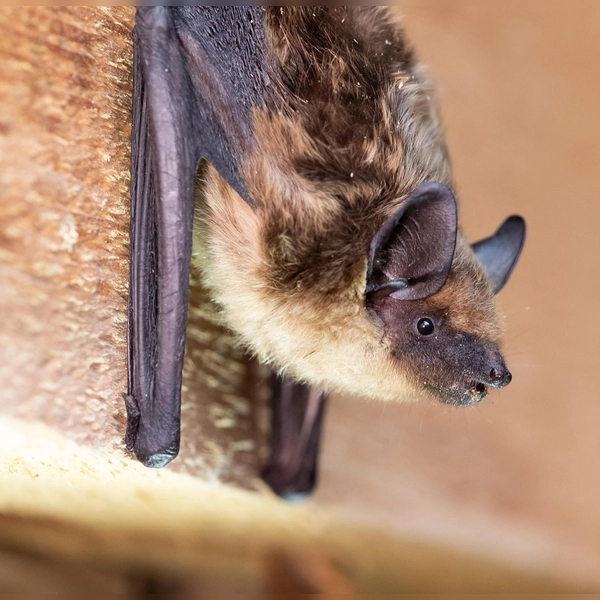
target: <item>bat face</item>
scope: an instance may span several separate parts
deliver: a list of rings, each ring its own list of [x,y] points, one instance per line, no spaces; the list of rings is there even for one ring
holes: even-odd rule
[[[378,322],[384,335],[390,342],[391,350],[398,368],[410,374],[412,387],[435,397],[445,403],[456,405],[466,405],[481,401],[486,395],[489,387],[502,387],[510,382],[511,376],[500,353],[501,329],[494,302],[493,289],[483,268],[470,248],[463,240],[459,240],[447,280],[438,291],[429,297],[407,300],[400,296],[410,294],[410,284],[398,292],[382,295],[371,302],[369,311]]]
[[[371,243],[367,280],[367,308],[378,322],[386,338],[390,340],[393,354],[401,368],[412,374],[414,385],[432,393],[444,402],[457,405],[476,403],[485,397],[488,386],[502,387],[510,382],[511,376],[499,352],[500,330],[493,295],[508,276],[520,251],[524,233],[522,220],[513,217],[501,232],[511,228],[511,234],[505,236],[503,246],[509,259],[490,276],[500,278],[495,285],[475,253],[490,244],[498,242],[498,234],[479,244],[474,252],[460,236],[457,240],[455,201],[450,190],[438,184],[425,183],[419,186],[381,228]]]

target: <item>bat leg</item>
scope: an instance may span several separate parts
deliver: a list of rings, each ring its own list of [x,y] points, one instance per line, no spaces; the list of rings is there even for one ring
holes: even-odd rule
[[[286,500],[293,501],[304,499],[312,493],[317,483],[319,447],[326,402],[326,395],[318,389],[299,383],[294,382],[287,378],[273,375],[271,385],[272,390],[271,403],[271,437],[270,456],[262,477],[275,493]]]

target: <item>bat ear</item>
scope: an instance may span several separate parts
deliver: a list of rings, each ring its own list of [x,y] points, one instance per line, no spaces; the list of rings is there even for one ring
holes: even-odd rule
[[[387,220],[374,237],[371,243],[367,276],[367,305],[372,305],[376,299],[388,295],[396,299],[413,300],[425,298],[437,292],[445,283],[449,274],[455,249],[457,232],[457,215],[455,198],[448,188],[438,183],[429,182],[419,185],[393,216]]]
[[[472,245],[472,249],[484,267],[494,287],[494,294],[498,293],[506,283],[516,264],[523,248],[526,232],[526,227],[524,219],[514,214],[505,220],[495,234]]]

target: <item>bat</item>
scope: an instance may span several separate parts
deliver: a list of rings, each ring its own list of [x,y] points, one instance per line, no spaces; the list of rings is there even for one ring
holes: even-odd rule
[[[456,406],[481,402],[490,387],[501,388],[512,380],[500,351],[501,333],[494,296],[504,286],[522,251],[526,224],[520,216],[510,216],[492,236],[469,246],[458,226],[452,171],[431,84],[409,45],[397,17],[387,7],[139,7],[134,32],[134,76],[131,187],[131,242],[126,445],[145,466],[162,468],[179,450],[181,383],[192,247],[204,279],[226,322],[250,352],[272,367],[272,448],[264,479],[285,498],[309,493],[315,485],[319,442],[327,392],[338,391],[390,401],[408,401],[425,395]],[[200,167],[202,185],[196,190],[196,175]]]

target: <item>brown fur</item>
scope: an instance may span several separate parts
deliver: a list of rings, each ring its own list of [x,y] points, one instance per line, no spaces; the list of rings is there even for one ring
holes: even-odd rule
[[[196,241],[207,240],[201,252],[205,278],[223,309],[224,319],[263,360],[299,378],[321,387],[388,399],[406,399],[422,391],[417,367],[392,356],[391,343],[364,307],[368,248],[375,233],[421,181],[435,181],[452,187],[451,169],[430,84],[406,43],[397,19],[386,8],[348,8],[296,7],[268,9],[268,42],[273,66],[271,78],[275,92],[271,103],[254,113],[255,149],[245,168],[245,179],[256,206],[253,210],[210,167],[206,171],[206,209]],[[455,327],[496,343],[499,337],[491,287],[472,251],[460,235],[452,271],[445,288],[425,302],[434,310],[444,309]]]

